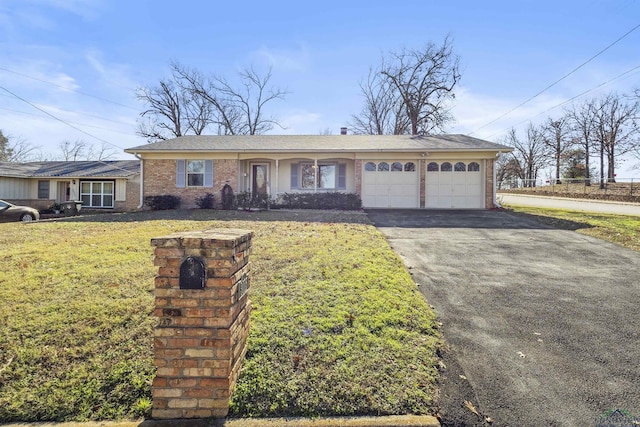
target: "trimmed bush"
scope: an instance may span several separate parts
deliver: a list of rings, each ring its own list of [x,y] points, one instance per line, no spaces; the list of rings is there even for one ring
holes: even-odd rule
[[[280,196],[275,207],[294,209],[312,209],[335,210],[357,210],[362,208],[362,201],[358,195],[353,193],[329,192],[321,193],[285,193]]]
[[[181,201],[178,196],[170,195],[161,195],[157,196],[146,196],[144,199],[145,205],[150,207],[153,210],[164,210],[175,209],[179,207]]]
[[[232,188],[229,184],[225,184],[221,191],[221,199],[222,209],[227,210],[233,209],[235,206],[235,196]]]
[[[195,202],[198,207],[202,209],[214,209],[215,205],[215,198],[214,194],[210,193],[206,193],[205,195],[197,197],[195,200]]]

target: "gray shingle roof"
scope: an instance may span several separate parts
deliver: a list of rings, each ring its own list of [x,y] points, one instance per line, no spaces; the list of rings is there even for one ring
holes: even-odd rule
[[[140,173],[140,162],[137,160],[118,160],[116,161],[60,161],[20,163],[0,162],[0,176],[11,177],[57,177],[78,178],[101,177],[129,177]]]
[[[424,136],[398,135],[246,135],[224,136],[210,135],[186,136],[130,148],[124,151],[131,153],[157,152],[168,151],[182,151],[186,152],[201,151],[236,152],[310,152],[343,151],[373,152],[388,151],[392,152],[449,151],[478,151],[482,150],[511,151],[511,147],[460,134],[452,135]]]

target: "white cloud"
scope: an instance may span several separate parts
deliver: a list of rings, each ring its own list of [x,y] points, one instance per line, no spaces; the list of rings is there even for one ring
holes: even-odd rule
[[[104,0],[29,0],[26,2],[41,6],[55,8],[64,10],[82,17],[83,18],[89,20],[97,18],[101,10],[103,10],[106,4]]]
[[[454,133],[460,133],[469,134],[473,132],[472,136],[494,140],[502,136],[512,127],[520,128],[530,121],[536,123],[544,120],[548,117],[558,114],[559,109],[551,109],[567,99],[558,96],[543,94],[530,102],[503,117],[502,116],[524,100],[512,98],[501,98],[475,93],[464,87],[460,87],[456,92],[456,102],[452,110],[456,123],[449,132]]]
[[[322,116],[321,114],[304,110],[295,110],[284,113],[286,114],[279,117],[279,122],[286,128],[281,130],[278,126],[274,128],[271,133],[276,134],[302,135],[309,134],[318,134],[323,127],[321,122]]]
[[[255,56],[274,68],[274,69],[286,72],[293,71],[299,72],[307,70],[311,59],[308,49],[302,44],[298,44],[297,49],[274,49],[263,46],[252,54]]]

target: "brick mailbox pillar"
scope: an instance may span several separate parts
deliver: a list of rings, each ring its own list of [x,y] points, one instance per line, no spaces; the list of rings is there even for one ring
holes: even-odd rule
[[[249,260],[253,232],[236,229],[215,229],[204,231],[179,233],[152,239],[151,243],[155,248],[155,265],[159,267],[155,283],[155,314],[159,319],[154,335],[154,352],[157,374],[152,386],[153,404],[152,417],[162,419],[226,417],[229,407],[229,397],[238,378],[241,362],[245,354],[251,304],[248,297],[250,267]]]

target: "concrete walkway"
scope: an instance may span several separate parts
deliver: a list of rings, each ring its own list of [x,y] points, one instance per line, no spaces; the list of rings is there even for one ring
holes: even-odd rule
[[[516,205],[574,210],[579,211],[616,214],[640,216],[640,204],[580,199],[573,199],[557,197],[552,197],[499,193],[497,199],[501,204],[508,205]]]
[[[376,210],[367,213],[404,261],[423,295],[436,308],[452,364],[445,359],[441,397],[442,426],[486,426],[480,419],[472,424],[460,420],[465,400],[471,401],[480,414],[493,420],[493,426],[595,426],[595,420],[607,411],[618,408],[640,417],[640,309],[640,253],[572,231],[553,229],[527,216],[513,215],[504,211],[474,211]]]

